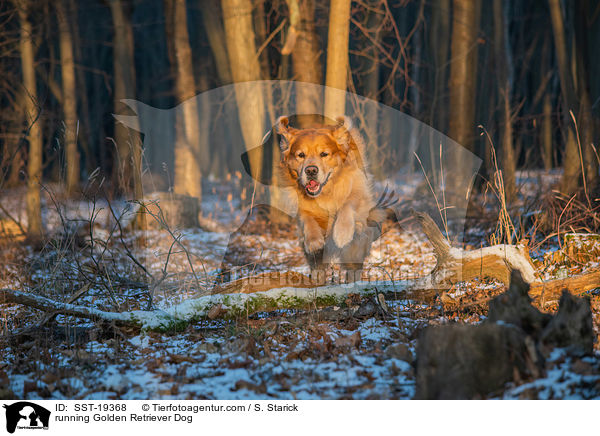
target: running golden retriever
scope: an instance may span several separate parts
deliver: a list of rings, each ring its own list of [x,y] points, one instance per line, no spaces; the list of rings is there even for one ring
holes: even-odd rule
[[[358,133],[353,127],[348,117],[339,117],[336,125],[320,125],[299,129],[291,127],[287,117],[283,116],[278,119],[275,129],[280,136],[280,145],[282,160],[281,176],[286,184],[295,188],[298,198],[298,213],[305,254],[313,273],[322,269],[323,265],[331,262],[332,257],[337,257],[344,270],[360,271],[373,241],[381,234],[379,223],[385,218],[385,209],[376,207],[366,163],[365,146]]]

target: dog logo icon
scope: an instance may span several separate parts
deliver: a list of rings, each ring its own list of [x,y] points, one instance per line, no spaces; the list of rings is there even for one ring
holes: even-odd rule
[[[22,429],[48,429],[50,416],[51,412],[43,407],[31,402],[26,402],[24,401],[2,406],[6,409],[6,428],[9,433],[14,433],[17,428]]]

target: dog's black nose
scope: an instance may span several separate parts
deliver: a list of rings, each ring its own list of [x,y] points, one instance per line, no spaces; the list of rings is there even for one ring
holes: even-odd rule
[[[305,172],[307,176],[312,177],[316,176],[318,172],[319,171],[317,166],[311,165],[312,166],[308,166],[305,168]]]

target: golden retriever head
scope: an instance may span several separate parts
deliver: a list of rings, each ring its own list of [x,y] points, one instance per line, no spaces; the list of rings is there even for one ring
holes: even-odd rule
[[[360,162],[360,155],[355,142],[350,133],[352,127],[348,118],[344,117],[337,118],[338,124],[333,126],[322,126],[300,129],[290,127],[288,118],[283,116],[278,119],[276,126],[276,131],[281,137],[280,147],[282,154],[282,161],[288,176],[297,182],[299,186],[309,198],[316,198],[321,194],[324,188],[344,167]]]

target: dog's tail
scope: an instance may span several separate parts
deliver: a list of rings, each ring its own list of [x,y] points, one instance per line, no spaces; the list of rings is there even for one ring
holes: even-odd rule
[[[394,190],[390,191],[387,185],[379,198],[375,206],[370,211],[367,220],[368,227],[374,227],[378,229],[375,236],[374,240],[380,237],[382,233],[382,224],[387,219],[396,219],[396,213],[393,207],[400,201]]]
[[[379,198],[375,206],[369,211],[368,221],[373,221],[380,224],[384,221],[389,218],[394,218],[396,212],[391,207],[395,205],[400,201],[394,190],[390,192],[387,184],[383,192]]]

